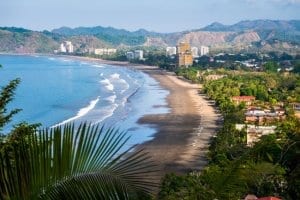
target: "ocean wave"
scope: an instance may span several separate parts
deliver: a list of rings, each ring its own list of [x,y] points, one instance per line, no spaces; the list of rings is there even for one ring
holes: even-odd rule
[[[117,104],[112,104],[110,108],[111,109],[105,109],[106,111],[103,115],[102,113],[102,117],[98,120],[95,122],[91,124],[93,125],[98,124],[104,120],[110,117],[114,114],[114,112],[118,106]]]
[[[114,89],[114,85],[107,79],[103,79],[105,80],[102,80],[99,82],[105,84],[105,86],[108,90],[113,91]]]
[[[77,115],[66,120],[64,120],[64,121],[53,126],[50,128],[55,128],[55,127],[63,125],[67,123],[75,120],[84,116],[93,109],[94,109],[94,108],[100,99],[100,96],[99,96],[94,100],[90,101],[89,105],[86,107],[82,108],[78,111]]]
[[[113,79],[120,79],[120,74],[116,73],[112,74],[110,77]]]
[[[91,66],[99,68],[104,68],[104,66],[103,65],[99,65],[95,64]]]
[[[52,57],[48,57],[49,60],[56,60],[56,59]]]
[[[105,99],[106,100],[110,101],[110,102],[114,103],[117,97],[116,95],[112,95],[114,96],[110,96]]]
[[[121,94],[123,94],[128,88],[129,90],[129,85],[126,80],[125,80],[121,78],[120,79],[120,74],[116,73],[113,74],[109,77],[119,83],[122,83],[122,87],[123,87],[125,88],[121,90]]]

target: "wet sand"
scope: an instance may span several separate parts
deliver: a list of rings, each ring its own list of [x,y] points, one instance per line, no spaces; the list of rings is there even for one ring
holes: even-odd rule
[[[124,66],[142,71],[148,74],[159,82],[161,86],[171,92],[167,97],[168,105],[170,109],[170,113],[162,114],[147,115],[139,119],[138,123],[149,125],[156,128],[156,132],[153,140],[144,143],[136,147],[138,149],[144,149],[153,159],[160,169],[159,178],[161,178],[167,173],[173,172],[177,174],[181,174],[195,170],[200,170],[207,164],[206,153],[207,155],[210,140],[216,133],[219,127],[220,122],[220,117],[212,101],[208,100],[203,94],[200,94],[201,85],[197,84],[192,84],[182,78],[176,76],[171,72],[164,71],[156,67],[136,65],[125,62],[108,61],[99,59],[77,57],[78,59],[91,61],[106,64]]]
[[[174,73],[166,72],[159,69],[149,67],[144,69],[140,69],[154,78],[161,84],[161,86],[170,91],[170,93],[167,98],[168,105],[170,109],[170,113],[164,114],[146,115],[139,120],[139,123],[146,124],[150,124],[157,128],[157,132],[154,136],[154,139],[143,144],[138,148],[143,148],[150,154],[161,170],[161,176],[167,173],[173,172],[179,174],[195,170],[200,170],[207,164],[206,153],[207,155],[210,139],[216,134],[220,121],[220,116],[214,107],[213,102],[208,100],[205,96],[200,94],[201,85],[197,84],[192,84],[175,76]]]

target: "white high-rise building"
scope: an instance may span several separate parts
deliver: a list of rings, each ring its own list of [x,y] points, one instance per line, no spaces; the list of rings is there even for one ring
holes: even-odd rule
[[[72,41],[63,41],[65,42],[61,43],[60,48],[60,52],[64,53],[68,52],[66,53],[72,53],[74,52],[74,48],[71,42]]]
[[[194,58],[195,58],[199,57],[198,50],[198,48],[196,47],[192,47],[191,50],[193,59]]]
[[[65,43],[66,49],[68,53],[73,53],[74,49],[74,48],[71,41],[65,41]]]
[[[62,44],[61,42],[59,51],[63,53],[65,53],[67,51],[65,46],[63,42]]]
[[[134,53],[134,58],[140,60],[144,59],[143,58],[143,51],[141,50],[135,50]]]
[[[176,54],[177,50],[176,52],[176,47],[166,47],[166,55],[169,56],[176,55]]]
[[[134,59],[134,53],[132,52],[128,52],[126,53],[126,57],[129,61],[130,60]]]
[[[200,49],[200,56],[207,55],[209,52],[209,47],[205,46],[201,46]]]

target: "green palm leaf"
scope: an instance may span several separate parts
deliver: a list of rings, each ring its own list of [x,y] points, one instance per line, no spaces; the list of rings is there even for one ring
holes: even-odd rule
[[[124,131],[120,133],[113,129],[109,129],[105,130],[104,127],[94,126],[85,123],[76,128],[70,124],[52,129],[48,129],[22,137],[20,142],[14,146],[13,151],[9,150],[3,150],[0,155],[0,175],[1,197],[5,199],[115,199],[128,199],[137,198],[139,194],[146,195],[150,195],[157,186],[155,174],[156,171],[155,166],[148,155],[142,151],[133,151],[124,147],[129,138]]]

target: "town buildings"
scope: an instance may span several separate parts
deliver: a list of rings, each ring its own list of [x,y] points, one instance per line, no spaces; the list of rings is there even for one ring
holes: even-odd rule
[[[134,59],[141,60],[145,59],[143,57],[143,50],[134,50],[136,51],[131,51],[126,53],[126,56],[128,60],[132,60]]]
[[[177,53],[176,48],[177,47],[166,47],[166,55],[168,56],[172,56],[176,55],[176,51]]]
[[[134,53],[134,58],[140,60],[144,59],[143,58],[143,51],[141,50],[135,50]]]
[[[250,105],[255,101],[255,97],[253,96],[235,96],[231,97],[231,99],[233,103],[238,105],[238,104],[242,103],[246,103],[244,104],[248,106]]]
[[[247,110],[245,114],[245,122],[248,123],[252,123],[261,124],[273,122],[280,121],[284,120],[286,116],[285,115],[285,110],[282,108],[278,108],[273,110],[267,109],[262,109],[264,110],[257,108],[251,108]]]
[[[255,142],[259,141],[259,140],[262,136],[271,134],[275,133],[276,127],[277,126],[260,126],[245,124],[236,124],[236,129],[240,131],[244,129],[245,129],[247,136],[247,146],[252,146]]]
[[[209,47],[205,46],[201,46],[200,49],[200,56],[203,56],[208,54],[209,52]]]
[[[100,49],[94,49],[94,54],[99,55],[111,55],[116,53],[117,51],[117,49],[102,48],[98,48]]]
[[[193,58],[191,48],[189,44],[184,42],[181,42],[177,47],[177,66],[180,67],[188,67],[192,65],[193,63]]]
[[[74,51],[74,47],[71,41],[64,41],[64,42],[60,44],[60,52],[63,53],[73,53]]]
[[[198,50],[200,50],[196,47],[192,47],[191,50],[193,59],[194,58],[200,57],[199,56]]]

